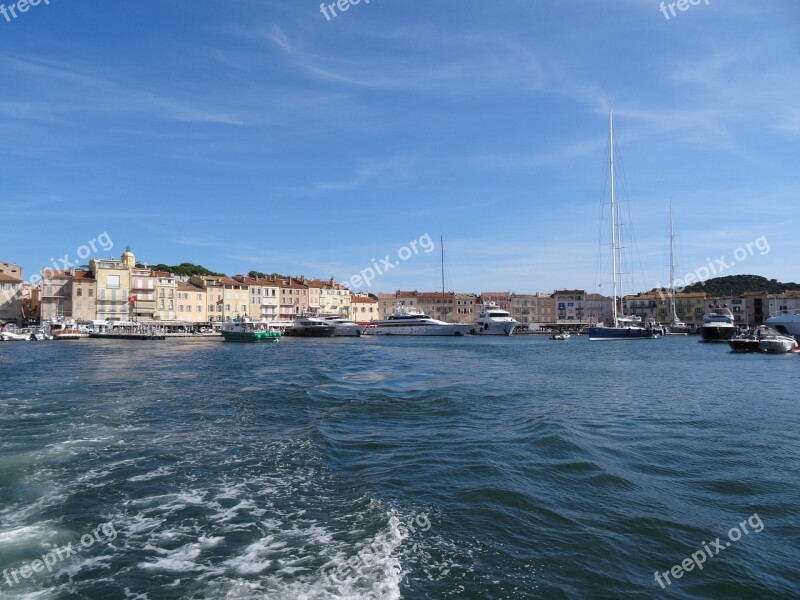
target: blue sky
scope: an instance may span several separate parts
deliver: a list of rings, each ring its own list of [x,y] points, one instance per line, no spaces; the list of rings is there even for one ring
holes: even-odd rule
[[[674,203],[681,273],[690,272],[761,237],[769,241],[769,254],[755,253],[724,273],[752,273],[797,282],[800,175],[800,3],[710,0],[666,20],[654,0],[575,1],[370,0],[327,21],[314,0],[152,1],[49,0],[8,22],[0,16],[0,260],[21,263],[27,275],[107,231],[114,242],[113,257],[129,245],[144,262],[194,262],[231,274],[256,269],[346,279],[425,234],[446,240],[446,287],[463,291],[502,290],[529,292],[575,287],[598,291],[597,262],[609,109],[613,109],[637,243],[635,287],[642,290],[666,281],[668,204]],[[371,292],[440,287],[438,252],[416,254],[372,283]]]

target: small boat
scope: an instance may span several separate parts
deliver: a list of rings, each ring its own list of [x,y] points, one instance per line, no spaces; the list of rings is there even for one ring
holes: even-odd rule
[[[81,339],[89,336],[79,329],[75,321],[71,320],[57,319],[59,320],[54,320],[49,323],[49,335],[51,335],[54,340],[74,340]]]
[[[761,351],[758,332],[752,333],[753,332],[736,335],[728,341],[728,342],[733,352],[738,353],[753,353]]]
[[[396,308],[393,314],[387,319],[374,322],[374,334],[381,336],[387,335],[410,336],[463,336],[473,332],[475,324],[453,324],[432,318],[411,307],[400,306]]]
[[[798,343],[793,337],[783,335],[773,330],[761,336],[759,340],[760,349],[764,352],[771,353],[789,353],[795,351],[798,347]]]
[[[486,302],[481,305],[476,322],[476,335],[499,335],[512,336],[515,327],[520,324],[516,320],[512,318],[509,312],[500,308],[495,302]]]
[[[341,316],[330,316],[321,316],[320,319],[334,326],[334,337],[354,337],[361,336],[366,331],[366,326],[357,324],[349,318]]]
[[[30,331],[17,328],[16,325],[10,324],[4,327],[0,332],[0,341],[29,341],[31,337]]]
[[[673,226],[672,207],[671,202],[669,206],[670,226],[670,286],[669,290],[670,310],[670,322],[665,334],[674,336],[678,335],[687,336],[690,332],[689,326],[682,322],[678,317],[676,309],[674,282],[675,281],[674,268],[674,254],[675,238]]]
[[[33,327],[29,328],[30,336],[30,341],[38,341],[51,340],[54,338],[48,334],[43,327]]]
[[[554,334],[550,336],[549,340],[564,341],[569,340],[571,336],[570,335],[569,333],[560,333],[558,334]]]
[[[278,331],[271,330],[264,322],[252,322],[248,317],[227,321],[220,330],[223,337],[224,341],[233,342],[253,343],[268,342],[276,342],[280,340],[283,335]]]
[[[320,318],[314,317],[300,317],[295,320],[293,325],[284,331],[284,335],[294,337],[333,337],[335,332],[335,325]]]

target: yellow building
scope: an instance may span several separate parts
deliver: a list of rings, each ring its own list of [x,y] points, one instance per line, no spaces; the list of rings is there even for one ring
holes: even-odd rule
[[[374,320],[380,320],[380,315],[379,302],[378,298],[374,298],[367,295],[355,295],[350,298],[349,313],[349,318],[353,321],[360,324],[368,324]]]
[[[22,272],[21,268],[17,267],[19,276],[11,274],[12,269],[4,269],[4,272],[0,272],[0,323],[13,323],[18,325],[22,325],[22,303],[21,292],[23,283],[22,278]],[[9,263],[1,263],[6,265]]]
[[[72,318],[79,323],[87,323],[91,320],[96,318],[96,306],[95,302],[96,290],[96,281],[91,272],[75,270],[72,273],[72,283],[71,287],[72,301]]]
[[[91,259],[90,264],[90,269],[96,281],[96,318],[113,321],[128,321],[129,314],[130,270],[124,261],[113,259]]]
[[[199,286],[189,283],[178,282],[177,287],[176,309],[175,314],[176,320],[194,324],[208,322],[207,301],[207,294],[206,290]]]

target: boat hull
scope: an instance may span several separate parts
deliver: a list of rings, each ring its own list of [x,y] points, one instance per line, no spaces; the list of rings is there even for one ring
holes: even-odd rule
[[[731,326],[705,325],[700,328],[701,337],[703,342],[728,342],[736,333],[736,327]]]
[[[284,335],[291,337],[305,337],[322,338],[333,337],[336,329],[332,326],[315,326],[313,327],[290,327],[285,330]]]
[[[788,353],[794,351],[798,346],[797,342],[789,338],[784,339],[763,339],[759,342],[761,350],[768,353]]]
[[[589,327],[589,341],[625,340],[648,339],[654,339],[658,336],[652,330],[639,327]]]
[[[375,327],[374,334],[381,336],[462,336],[469,334],[476,326],[470,324],[460,325],[447,325],[401,325],[383,326],[379,325]]]
[[[753,353],[761,351],[759,341],[754,339],[733,339],[728,341],[729,344],[733,352],[740,353]]]
[[[282,336],[279,332],[260,331],[246,332],[222,331],[222,336],[225,342],[254,343],[275,342],[279,341]]]
[[[487,321],[476,323],[475,330],[475,335],[485,335],[508,336],[514,335],[513,334],[514,329],[518,323],[516,321],[512,322],[495,322]]]
[[[765,324],[784,334],[792,336],[796,338],[800,338],[800,314],[795,314],[791,315],[780,315],[772,316],[765,320]]]

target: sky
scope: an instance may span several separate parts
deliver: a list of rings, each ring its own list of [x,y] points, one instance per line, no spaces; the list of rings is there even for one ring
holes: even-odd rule
[[[445,288],[458,291],[548,292],[569,288],[609,293],[608,250],[608,111],[613,109],[624,227],[632,292],[668,282],[669,204],[673,205],[679,278],[713,264],[728,274],[752,273],[784,281],[798,281],[800,182],[800,4],[795,0],[704,0],[674,14],[654,0],[497,0],[370,0],[326,16],[312,0],[158,1],[45,0],[0,22],[0,260],[23,265],[26,278],[51,262],[82,265],[91,258],[118,257],[128,245],[144,264],[193,262],[230,275],[256,270],[348,281],[388,257],[391,268],[360,289],[376,293],[405,289],[441,289],[441,243],[444,239]],[[114,248],[95,243],[103,233]]]

